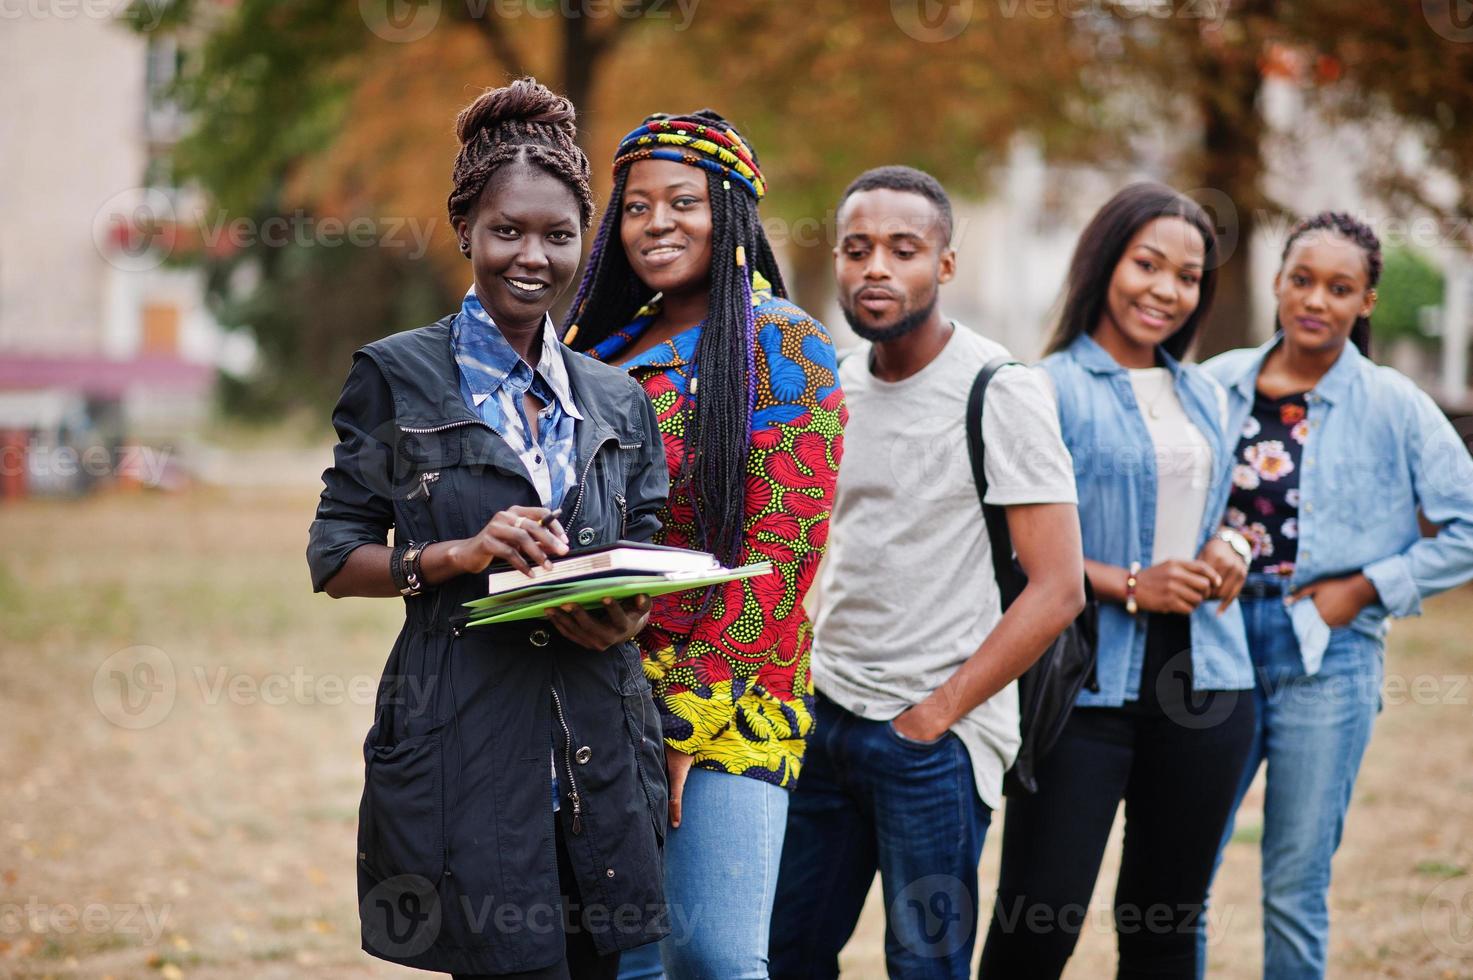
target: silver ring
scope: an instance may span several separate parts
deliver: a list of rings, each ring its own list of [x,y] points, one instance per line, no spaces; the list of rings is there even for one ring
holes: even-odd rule
[[[524,515],[518,515],[513,523],[513,527],[517,529],[521,528],[523,522],[527,520]]]

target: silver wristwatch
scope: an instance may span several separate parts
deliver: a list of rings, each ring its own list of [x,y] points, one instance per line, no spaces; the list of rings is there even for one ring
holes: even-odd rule
[[[1229,528],[1223,528],[1218,530],[1215,536],[1229,545],[1247,565],[1251,566],[1252,560],[1252,549],[1246,538],[1236,530]]]

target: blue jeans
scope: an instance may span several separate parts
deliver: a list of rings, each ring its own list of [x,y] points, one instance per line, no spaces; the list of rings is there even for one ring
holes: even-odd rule
[[[1384,665],[1382,641],[1349,628],[1334,629],[1319,672],[1306,676],[1285,603],[1268,577],[1251,576],[1250,583],[1271,594],[1240,599],[1256,675],[1258,727],[1236,799],[1240,804],[1263,761],[1268,764],[1262,842],[1262,896],[1264,927],[1264,976],[1269,980],[1296,980],[1325,976],[1329,925],[1327,902],[1333,855],[1339,844],[1356,777],[1379,709]],[[1221,843],[1218,861],[1234,830],[1230,820]],[[1199,961],[1205,971],[1206,944],[1203,936]]]
[[[790,806],[771,941],[773,979],[838,977],[838,954],[852,934],[877,869],[880,874],[887,915],[885,950],[889,976],[911,978],[968,978],[978,916],[978,864],[991,813],[977,795],[970,758],[961,741],[951,732],[929,744],[899,736],[890,723],[859,718],[819,695],[815,707],[815,729]]]
[[[619,980],[649,980],[667,975],[673,980],[765,980],[768,976],[769,931],[789,803],[790,791],[756,779],[693,767],[683,790],[681,827],[669,830],[665,847],[665,880],[672,932],[665,940],[624,952],[620,962]]]

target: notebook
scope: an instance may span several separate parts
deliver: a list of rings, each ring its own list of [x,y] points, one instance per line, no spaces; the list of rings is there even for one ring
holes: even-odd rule
[[[682,573],[721,570],[722,566],[712,554],[686,549],[622,540],[592,548],[576,550],[561,558],[553,560],[551,569],[534,566],[530,575],[514,569],[495,572],[488,575],[488,595],[492,596],[520,589],[532,583],[545,585],[609,575]]]

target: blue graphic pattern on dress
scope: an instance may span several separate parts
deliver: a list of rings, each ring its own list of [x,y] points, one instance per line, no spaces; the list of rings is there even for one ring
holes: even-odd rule
[[[576,480],[575,422],[582,419],[573,401],[562,349],[549,319],[544,322],[541,354],[535,371],[516,353],[480,302],[472,284],[451,327],[454,356],[460,370],[461,392],[467,404],[518,454],[545,507],[556,507]],[[537,440],[531,441],[522,397],[529,391],[546,406],[540,411]]]

